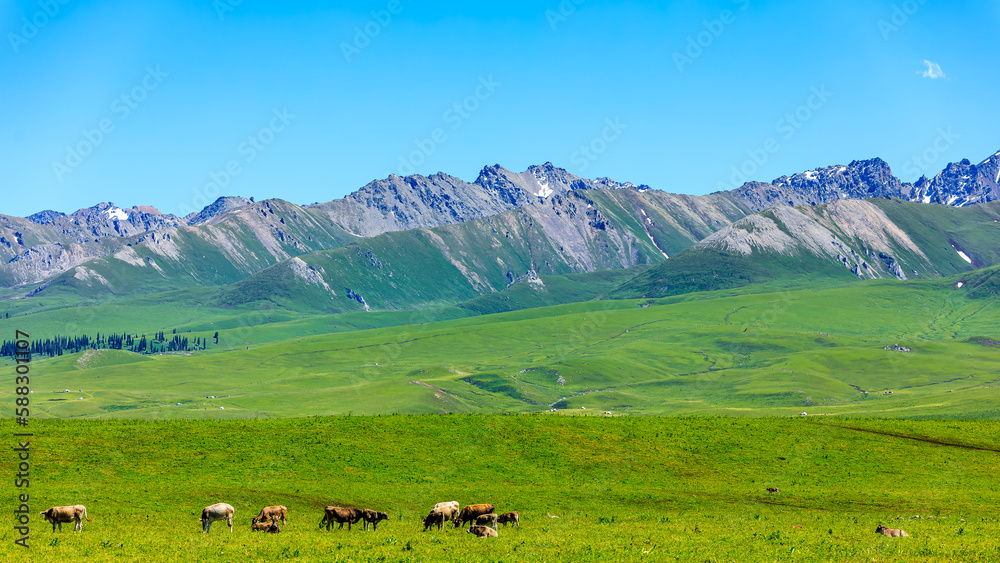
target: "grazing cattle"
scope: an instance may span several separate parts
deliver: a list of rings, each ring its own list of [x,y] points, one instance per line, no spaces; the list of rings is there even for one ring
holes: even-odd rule
[[[779,488],[775,487],[767,487],[766,490],[767,492],[772,493],[780,493]]]
[[[272,516],[270,520],[266,521],[254,521],[251,525],[251,531],[261,531],[269,533],[280,533],[281,529],[278,523],[279,520],[277,516]]]
[[[71,506],[61,506],[53,507],[45,511],[39,512],[45,519],[52,524],[54,533],[57,527],[61,533],[61,523],[75,522],[74,531],[78,532],[82,531],[82,523],[83,519],[92,522],[87,515],[86,507],[83,505],[75,505]]]
[[[445,521],[456,521],[459,516],[458,502],[453,501],[445,503],[439,503],[435,506],[424,520],[425,528],[424,532],[433,525],[437,523],[439,530]]]
[[[881,525],[879,525],[875,531],[888,537],[910,537],[904,530],[898,529],[887,528]]]
[[[364,521],[364,528],[367,532],[369,522],[372,526],[374,532],[377,528],[377,523],[380,521],[389,519],[387,513],[368,509],[362,509],[362,517]]]
[[[267,522],[273,517],[277,517],[280,519],[283,526],[286,524],[287,508],[284,506],[278,505],[280,506],[269,506],[262,508],[259,514],[253,517],[251,523]]]
[[[500,515],[497,521],[505,526],[509,523],[513,526],[519,526],[519,513],[516,511],[512,511]]]
[[[328,531],[334,523],[339,523],[339,529],[343,529],[343,525],[346,521],[349,532],[352,524],[356,523],[362,519],[363,515],[362,511],[358,509],[327,506],[325,509],[325,514],[319,525],[321,527],[325,526]]]
[[[456,510],[460,510],[460,506],[458,501],[448,501],[444,502],[440,502],[435,505],[431,510],[437,510],[446,507],[451,506],[455,507]]]
[[[493,513],[481,515],[476,518],[475,524],[483,526],[490,526],[495,529],[497,528],[498,516],[499,515]]]
[[[456,501],[449,501],[445,502],[438,502],[432,509],[432,511],[438,511],[444,513],[446,516],[446,520],[454,521],[460,515],[460,504]]]
[[[443,512],[437,510],[433,510],[423,519],[424,527],[424,532],[432,528],[435,523],[440,531],[444,522],[447,518]]]
[[[494,504],[475,504],[473,505],[469,505],[463,508],[457,519],[454,526],[456,528],[460,527],[465,523],[472,523],[481,515],[494,512]]]
[[[488,526],[480,526],[471,526],[467,531],[467,533],[471,533],[477,536],[482,538],[491,537],[498,537],[498,534],[496,530]]]
[[[231,505],[224,503],[217,503],[204,508],[200,520],[203,526],[203,533],[209,533],[212,522],[217,521],[226,521],[232,533],[234,509]]]

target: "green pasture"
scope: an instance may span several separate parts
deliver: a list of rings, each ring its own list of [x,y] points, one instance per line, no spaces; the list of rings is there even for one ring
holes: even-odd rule
[[[981,344],[1000,339],[1000,310],[996,299],[971,299],[951,281],[875,282],[817,290],[792,289],[751,295],[722,292],[648,300],[594,301],[467,317],[457,307],[413,312],[359,313],[284,320],[256,316],[245,323],[188,325],[185,335],[211,339],[218,331],[220,344],[206,351],[134,357],[100,351],[32,361],[32,414],[40,418],[249,418],[347,414],[541,412],[555,408],[564,414],[592,410],[639,414],[821,415],[995,418],[1000,412],[1000,348]],[[0,389],[0,398],[13,401],[13,388]],[[13,338],[13,320],[4,321]],[[910,351],[885,350],[895,344]]]
[[[828,418],[638,417],[523,415],[435,415],[218,421],[34,420],[31,424],[31,551],[15,546],[12,526],[0,530],[0,559],[28,561],[689,561],[993,561],[1000,557],[996,509],[1000,425],[992,421],[923,421]],[[423,532],[420,520],[434,503],[446,500],[495,503],[497,512],[516,510],[522,515],[519,529],[500,527],[498,539],[477,539],[457,528]],[[365,507],[386,511],[391,517],[375,531],[317,529],[324,505]],[[83,533],[53,532],[36,514],[51,505],[85,504],[92,522],[84,522]],[[280,535],[250,533],[249,520],[262,506],[287,505],[290,522]],[[198,520],[202,506],[225,501],[236,508],[234,533],[218,522],[203,535]],[[878,524],[904,529],[911,537],[890,539],[873,533]],[[1,457],[0,471],[11,477],[15,471],[13,456]],[[0,424],[7,437],[18,429],[6,418]]]

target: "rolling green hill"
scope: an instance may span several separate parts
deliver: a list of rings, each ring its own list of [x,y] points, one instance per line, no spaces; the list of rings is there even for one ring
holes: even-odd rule
[[[368,314],[358,313],[218,329],[221,344],[203,352],[146,356],[150,361],[118,365],[82,366],[77,353],[33,363],[36,415],[46,417],[233,418],[330,414],[531,411],[580,409],[645,414],[723,414],[785,415],[802,413],[905,417],[941,416],[995,417],[1000,373],[1000,349],[981,343],[1000,339],[1000,304],[994,296],[977,300],[985,286],[957,278],[905,282],[877,280],[818,290],[813,287],[756,293],[722,291],[653,300],[594,301],[471,317],[466,311],[447,309],[382,314],[382,328],[359,330]],[[214,325],[187,335],[212,338]],[[991,271],[967,275],[991,283]],[[83,390],[70,397],[52,395],[62,389]],[[0,398],[11,398],[10,390],[0,390]]]

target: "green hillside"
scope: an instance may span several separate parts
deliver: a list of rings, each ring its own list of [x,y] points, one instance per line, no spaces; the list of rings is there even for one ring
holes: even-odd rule
[[[77,354],[34,361],[35,415],[41,417],[236,418],[267,416],[465,412],[607,410],[618,413],[787,415],[800,413],[903,417],[996,417],[1000,350],[980,343],[1000,339],[1000,303],[994,298],[976,299],[984,285],[959,285],[957,279],[906,282],[872,281],[819,290],[811,288],[749,294],[724,291],[654,300],[595,301],[480,316],[445,309],[387,314],[375,322],[387,327],[362,330],[359,313],[217,329],[221,344],[203,352],[146,356],[152,361],[123,365],[81,366]],[[69,400],[51,393],[65,389],[83,389]],[[214,329],[188,333],[189,337],[212,338]],[[12,399],[11,390],[0,390],[0,398]],[[887,349],[895,344],[910,351]]]
[[[13,544],[15,529],[4,526],[0,551],[6,560],[87,561],[489,561],[991,561],[1000,553],[996,531],[998,424],[984,421],[893,421],[802,418],[778,419],[452,415],[318,418],[241,421],[36,421],[32,422],[30,508],[35,513],[54,505],[84,504],[92,521],[83,523],[82,533],[52,533],[48,524],[31,518],[30,553]],[[455,528],[423,532],[420,520],[436,502],[494,503],[496,512],[519,511],[520,527],[499,527],[498,538],[481,540]],[[390,515],[375,531],[317,529],[324,506],[369,507]],[[280,535],[250,533],[248,520],[264,505],[287,505],[289,521]],[[234,532],[217,522],[203,535],[198,519],[203,506],[224,501],[235,507]],[[878,524],[906,530],[908,538],[886,538],[873,532]],[[0,457],[0,471],[14,475],[15,456]],[[7,435],[17,430],[7,418],[0,425]]]
[[[751,285],[817,283],[820,287],[874,277],[889,278],[937,278],[1000,264],[1000,201],[962,208],[906,202],[898,199],[877,198],[861,202],[849,200],[807,208],[781,208],[769,210],[739,221],[665,261],[655,265],[609,294],[610,298],[662,297],[692,292],[746,287]],[[771,233],[761,232],[761,224],[772,227]],[[743,252],[731,248],[743,244]],[[797,220],[793,226],[786,222],[791,219]],[[969,260],[964,259],[958,251],[965,253]],[[876,208],[882,215],[872,214]]]

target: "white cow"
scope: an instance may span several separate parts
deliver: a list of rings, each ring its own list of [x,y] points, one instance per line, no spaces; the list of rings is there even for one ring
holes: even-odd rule
[[[233,523],[234,509],[231,505],[224,503],[216,503],[203,509],[200,520],[203,526],[203,533],[209,533],[212,522],[217,521],[226,521],[232,533]]]

